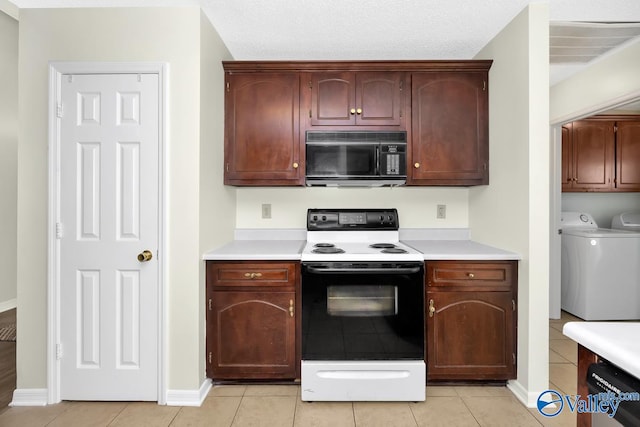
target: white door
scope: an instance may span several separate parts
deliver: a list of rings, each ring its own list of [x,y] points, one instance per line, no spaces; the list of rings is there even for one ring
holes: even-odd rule
[[[59,191],[60,329],[61,352],[60,371],[60,397],[64,400],[158,400],[158,291],[159,266],[157,254],[159,230],[159,91],[157,74],[89,74],[85,75],[63,75],[61,84],[62,116],[60,124]],[[144,259],[145,250],[153,257]]]

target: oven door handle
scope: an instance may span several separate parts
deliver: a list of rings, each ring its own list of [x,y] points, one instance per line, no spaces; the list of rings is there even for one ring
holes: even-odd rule
[[[315,274],[412,274],[420,272],[420,266],[411,267],[389,268],[330,268],[307,266],[307,272]]]

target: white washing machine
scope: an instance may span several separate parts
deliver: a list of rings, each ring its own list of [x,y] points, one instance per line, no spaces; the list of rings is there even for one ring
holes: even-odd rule
[[[590,214],[578,212],[562,212],[561,222],[562,228],[561,283],[561,309],[585,320],[640,320],[640,233],[622,230],[599,228]]]
[[[640,232],[640,212],[625,212],[614,216],[612,219],[611,229],[621,229],[629,231]]]

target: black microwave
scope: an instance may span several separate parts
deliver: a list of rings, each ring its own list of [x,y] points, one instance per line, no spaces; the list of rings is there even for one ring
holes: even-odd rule
[[[382,186],[401,185],[406,182],[406,161],[407,139],[406,132],[344,131],[307,131],[305,140],[306,150],[306,186]]]

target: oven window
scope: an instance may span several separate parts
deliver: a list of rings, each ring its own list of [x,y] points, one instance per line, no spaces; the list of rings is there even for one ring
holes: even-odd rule
[[[385,316],[397,314],[397,287],[388,285],[386,286],[353,286],[345,285],[343,286],[328,286],[327,293],[327,313],[331,316],[345,316],[366,317]]]
[[[330,145],[317,145],[307,144],[306,160],[307,164],[307,176],[368,176],[375,175],[376,171],[376,146],[371,144],[357,145],[346,145],[342,144]]]

